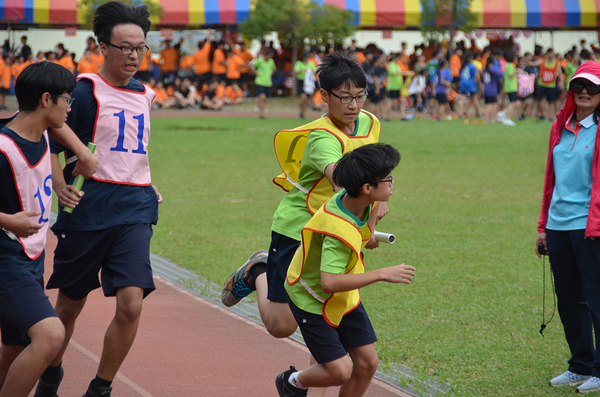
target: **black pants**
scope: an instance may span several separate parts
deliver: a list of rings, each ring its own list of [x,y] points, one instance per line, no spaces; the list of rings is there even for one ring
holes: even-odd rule
[[[600,377],[600,353],[594,348],[594,333],[597,342],[600,337],[600,238],[585,238],[585,230],[565,231],[557,231],[547,230],[547,243],[550,261],[554,275],[558,306],[558,310],[564,329],[571,354],[569,361],[569,371],[579,374]]]

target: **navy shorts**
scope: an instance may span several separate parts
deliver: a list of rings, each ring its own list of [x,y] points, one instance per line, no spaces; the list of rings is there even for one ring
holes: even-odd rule
[[[507,93],[507,95],[510,103],[511,102],[515,102],[520,100],[520,99],[517,92],[509,92],[511,93]]]
[[[304,80],[297,80],[297,91],[298,95],[306,94],[307,95],[304,90]]]
[[[123,287],[139,287],[144,289],[144,298],[155,289],[150,261],[150,240],[153,233],[151,224],[135,224],[133,225],[120,225],[97,231],[55,231],[58,241],[54,257],[54,269],[47,285],[48,290],[58,288],[68,298],[74,300],[84,299],[91,291],[102,286],[105,296],[115,296],[116,289]],[[101,284],[97,276],[101,269]]]
[[[7,88],[0,88],[0,94],[7,94],[5,95],[9,94],[9,89]]]
[[[447,94],[443,93],[440,93],[436,94],[436,99],[437,99],[439,104],[445,104],[449,102],[448,99]]]
[[[484,96],[484,100],[485,104],[493,104],[497,103],[497,96]]]
[[[268,97],[272,96],[271,95],[271,87],[267,87],[256,84],[255,87],[255,92],[256,96],[259,96],[263,94]]]
[[[47,318],[58,317],[43,289],[43,279],[36,280],[31,274],[23,274],[0,280],[0,330],[2,337],[2,344],[10,346],[28,346],[31,341],[27,334],[30,327]]]
[[[389,98],[393,99],[397,99],[400,98],[400,91],[398,90],[392,90],[388,91]]]
[[[201,91],[204,84],[205,84],[212,78],[212,74],[211,72],[207,72],[207,73],[195,75],[196,83],[197,83],[198,91]]]
[[[377,337],[364,307],[361,302],[358,307],[343,317],[338,327],[334,327],[327,323],[323,316],[303,311],[289,301],[290,308],[298,324],[307,347],[316,361],[320,364],[331,362],[338,359],[346,356],[349,349],[356,347],[368,345],[377,342]]]
[[[241,83],[250,82],[251,80],[251,78],[250,73],[246,72],[245,73],[241,73],[240,80]]]
[[[555,88],[551,88],[547,87],[539,86],[536,95],[535,99],[539,101],[541,101],[544,97],[547,99],[548,103],[553,103],[556,101],[557,97],[557,93]]]
[[[288,269],[294,255],[300,245],[300,242],[276,232],[272,231],[272,238],[269,250],[267,264],[267,272],[268,292],[267,299],[275,302],[284,303],[288,303],[288,295],[284,285],[286,278]]]

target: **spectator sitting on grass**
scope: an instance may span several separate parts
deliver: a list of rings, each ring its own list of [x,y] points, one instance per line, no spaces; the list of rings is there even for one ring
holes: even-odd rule
[[[152,109],[155,110],[160,108],[167,109],[174,107],[177,102],[177,99],[173,95],[169,95],[165,89],[163,81],[157,81],[152,77],[147,84],[155,91],[156,95],[153,105]]]
[[[184,78],[180,86],[176,89],[174,93],[174,97],[176,101],[175,107],[183,109],[188,108],[194,108],[199,100],[196,90],[189,78]]]
[[[219,85],[219,81],[213,77],[208,84],[208,89],[204,93],[202,98],[202,102],[200,106],[202,109],[221,110],[224,104],[223,100],[217,95],[216,91]]]
[[[224,104],[229,105],[239,105],[243,103],[243,92],[241,88],[236,84],[226,86],[223,98]]]

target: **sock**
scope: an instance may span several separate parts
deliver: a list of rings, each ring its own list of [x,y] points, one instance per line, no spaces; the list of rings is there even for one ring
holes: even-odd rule
[[[56,367],[47,367],[47,369],[42,373],[41,377],[40,377],[43,382],[47,384],[58,384],[61,380],[61,372],[62,374],[61,367],[62,362],[61,364],[60,364]]]
[[[254,286],[256,279],[262,274],[266,272],[266,264],[262,262],[260,262],[253,266],[250,272],[252,285]]]
[[[301,373],[298,371],[291,373],[288,379],[288,382],[295,387],[304,390],[308,388],[304,387],[299,381],[297,376]]]
[[[101,387],[110,387],[112,383],[112,381],[107,381],[96,376],[96,378],[92,380],[89,387],[91,391],[96,391]]]

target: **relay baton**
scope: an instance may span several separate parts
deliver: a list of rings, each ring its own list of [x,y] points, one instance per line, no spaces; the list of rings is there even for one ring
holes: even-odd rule
[[[82,175],[77,175],[74,180],[73,185],[78,191],[81,191],[82,186],[85,179]],[[89,142],[87,146],[91,153],[94,154],[96,148],[96,144]],[[63,210],[68,213],[72,213],[74,209],[75,208],[67,207],[63,207]],[[74,193],[70,192],[76,197],[78,196]]]
[[[390,244],[394,244],[396,239],[394,235],[386,233],[380,232],[375,231],[374,236],[377,241],[384,243]]]

